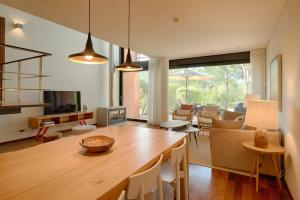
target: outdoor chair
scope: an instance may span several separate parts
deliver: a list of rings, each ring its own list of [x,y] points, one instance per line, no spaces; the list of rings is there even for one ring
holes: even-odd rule
[[[208,133],[210,129],[212,124],[212,118],[219,119],[220,117],[219,106],[211,105],[207,106],[204,106],[202,111],[198,113],[198,117],[197,115],[198,121],[198,127],[200,131],[205,132],[203,131],[208,131]]]
[[[180,109],[178,109],[174,111],[173,111],[172,115],[172,119],[175,120],[179,120],[190,121],[188,122],[192,123],[193,115],[193,105],[189,104],[181,104]]]

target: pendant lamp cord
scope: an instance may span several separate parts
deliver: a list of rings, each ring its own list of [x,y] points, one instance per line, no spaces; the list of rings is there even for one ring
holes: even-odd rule
[[[131,0],[129,0],[128,11],[128,49],[130,49],[130,32],[131,26],[130,28],[131,22],[130,23],[131,19]]]
[[[89,1],[89,34],[90,32],[90,0]]]

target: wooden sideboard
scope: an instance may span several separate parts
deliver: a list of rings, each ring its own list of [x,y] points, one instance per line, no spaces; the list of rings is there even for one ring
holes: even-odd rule
[[[75,112],[71,113],[57,114],[50,115],[46,115],[31,117],[29,117],[28,122],[28,126],[31,128],[35,129],[43,127],[43,123],[45,122],[54,121],[55,123],[55,125],[73,122],[78,122],[93,118],[93,112]]]

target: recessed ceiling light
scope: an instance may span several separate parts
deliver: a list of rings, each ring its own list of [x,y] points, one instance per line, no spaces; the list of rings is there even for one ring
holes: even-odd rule
[[[175,23],[178,23],[180,19],[178,17],[174,17],[172,18]]]

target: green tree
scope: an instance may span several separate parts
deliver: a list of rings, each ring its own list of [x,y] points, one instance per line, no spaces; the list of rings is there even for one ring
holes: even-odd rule
[[[199,103],[203,105],[210,104],[215,104],[220,106],[224,109],[232,110],[236,104],[243,101],[245,93],[249,92],[251,88],[251,82],[252,78],[251,74],[251,66],[248,64],[237,64],[233,65],[213,66],[208,67],[204,67],[190,68],[196,72],[205,73],[214,77],[209,80],[190,80],[188,83],[188,92],[187,99],[185,99],[185,81],[179,80],[169,80],[169,88],[172,87],[172,89],[169,89],[169,107],[170,113],[174,108],[176,99],[180,99],[185,101],[189,103]],[[176,74],[182,69],[175,69],[170,73]],[[176,85],[177,87],[176,94],[175,91]]]

